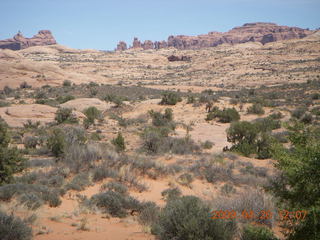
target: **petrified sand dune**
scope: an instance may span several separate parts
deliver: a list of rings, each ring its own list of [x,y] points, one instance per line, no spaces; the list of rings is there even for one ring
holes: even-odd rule
[[[41,124],[45,124],[54,121],[55,115],[57,108],[46,105],[36,104],[30,104],[26,105],[19,105],[7,107],[4,107],[0,108],[0,117],[4,119],[9,126],[14,127],[23,127],[23,124],[30,120],[33,122],[37,122],[38,120]],[[80,112],[76,112],[75,110],[74,114],[79,118],[83,118],[85,116]]]
[[[75,109],[82,112],[85,109],[89,107],[96,107],[98,110],[103,111],[108,109],[115,105],[114,104],[108,103],[99,99],[95,98],[80,98],[72,100],[71,100],[67,102],[60,105],[62,107]]]

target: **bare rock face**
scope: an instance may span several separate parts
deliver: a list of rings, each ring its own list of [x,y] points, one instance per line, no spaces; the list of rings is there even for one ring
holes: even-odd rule
[[[0,40],[0,48],[5,49],[18,50],[27,48],[33,46],[40,46],[51,45],[56,44],[56,39],[52,36],[51,31],[47,30],[41,30],[35,35],[31,38],[26,38],[20,33],[22,32],[18,32],[13,38],[4,40]]]
[[[142,48],[145,50],[152,49],[154,49],[154,43],[152,41],[148,40],[147,40],[142,44]]]
[[[141,47],[141,42],[139,41],[137,37],[135,37],[133,41],[133,45],[132,48],[141,48],[142,46]]]
[[[116,50],[118,51],[122,51],[127,50],[127,45],[124,41],[120,41],[117,46]]]
[[[153,47],[154,49],[158,49],[170,47],[174,47],[178,49],[197,49],[209,47],[214,47],[224,43],[232,44],[236,44],[250,42],[258,42],[265,44],[270,42],[293,39],[298,39],[303,38],[313,33],[313,31],[296,27],[280,26],[276,24],[272,23],[266,23],[259,22],[255,23],[247,23],[240,27],[236,27],[227,32],[223,33],[219,32],[210,32],[206,34],[195,36],[184,36],[186,35],[169,36],[167,41],[158,41],[154,42]],[[145,49],[151,49],[152,42],[146,41],[142,46]],[[141,47],[140,42],[136,37],[133,44],[133,48]]]
[[[154,44],[155,49],[167,48],[168,46],[168,45],[166,41],[156,41]]]
[[[189,56],[178,56],[172,55],[168,57],[167,56],[168,61],[172,62],[175,61],[191,61],[191,57]]]

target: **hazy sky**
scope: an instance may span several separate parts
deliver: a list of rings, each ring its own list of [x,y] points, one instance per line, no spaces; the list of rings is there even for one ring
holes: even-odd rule
[[[217,0],[136,0],[27,0],[0,0],[1,5],[0,16],[0,39],[10,38],[20,29],[25,37],[30,37],[42,29],[48,29],[52,31],[58,43],[74,48],[91,48],[105,50],[113,50],[119,40],[124,40],[131,45],[133,37],[137,36],[141,40],[166,40],[169,35],[183,34],[188,35],[196,35],[206,33],[210,31],[225,31],[245,23],[260,21],[277,23],[281,25],[295,26],[313,29],[320,27],[320,0]]]

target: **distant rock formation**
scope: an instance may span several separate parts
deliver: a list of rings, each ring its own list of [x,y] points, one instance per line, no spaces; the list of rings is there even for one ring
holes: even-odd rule
[[[175,61],[191,61],[191,57],[189,56],[182,56],[178,57],[180,56],[170,55],[172,56],[167,57],[168,61],[172,62]]]
[[[57,44],[55,39],[52,35],[51,31],[47,30],[41,30],[35,35],[31,38],[26,38],[22,35],[20,31],[12,38],[10,39],[0,40],[0,47],[1,49],[5,49],[18,50],[27,48],[33,46],[41,46]]]
[[[127,50],[127,45],[124,41],[120,41],[117,46],[116,50],[118,51],[122,51]]]
[[[158,49],[170,47],[174,47],[178,49],[197,49],[209,47],[214,47],[224,43],[232,44],[236,44],[250,42],[259,42],[263,44],[282,40],[297,39],[303,38],[309,35],[313,32],[308,29],[304,29],[296,27],[280,26],[273,23],[268,23],[259,22],[255,23],[247,23],[240,27],[236,27],[225,33],[217,32],[210,32],[206,34],[195,36],[184,36],[186,35],[169,36],[167,41],[159,41],[153,42],[149,40],[146,41],[142,44],[135,36],[133,43],[133,48],[154,49]]]

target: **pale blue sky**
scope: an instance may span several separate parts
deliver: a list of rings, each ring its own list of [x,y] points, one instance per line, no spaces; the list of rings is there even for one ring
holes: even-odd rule
[[[192,35],[202,34],[211,31],[225,31],[245,23],[260,21],[277,23],[281,25],[295,26],[313,29],[320,27],[320,0],[267,0],[263,1],[255,0],[161,0],[154,1],[150,0],[70,0],[1,0],[0,21],[0,39],[10,38],[20,29],[25,37],[30,37],[42,29],[48,29],[52,31],[58,43],[74,48],[89,48],[105,50],[113,50],[119,40],[124,40],[130,45],[134,36],[142,40],[166,40],[168,36],[181,34]]]

